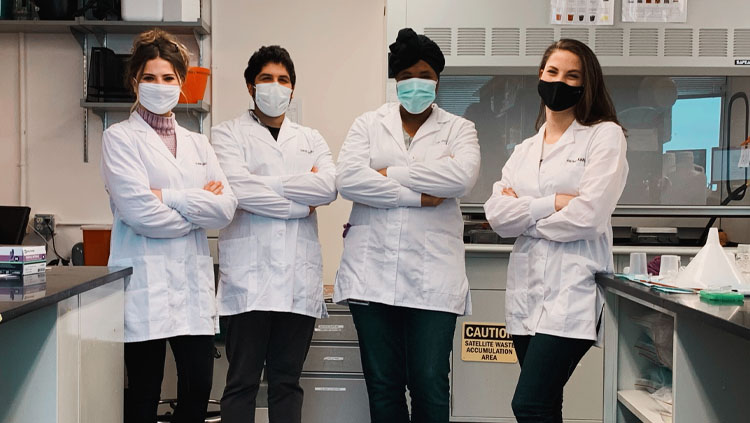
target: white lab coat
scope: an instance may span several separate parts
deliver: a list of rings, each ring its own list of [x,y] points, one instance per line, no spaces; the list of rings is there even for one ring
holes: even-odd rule
[[[336,280],[334,302],[343,302],[352,299],[412,308],[469,314],[471,303],[465,269],[465,250],[463,242],[463,222],[458,200],[472,189],[479,173],[480,153],[476,130],[472,122],[447,112],[434,105],[432,113],[416,133],[408,150],[406,149],[398,103],[388,103],[357,118],[351,128],[340,152],[337,168],[337,186],[342,196],[354,202],[349,221],[352,226],[344,239],[344,250]],[[422,193],[447,199],[440,206],[420,208]],[[388,167],[388,177],[381,176],[376,170]]]
[[[506,295],[506,322],[509,332],[514,335],[532,335],[539,333],[571,338],[597,340],[597,325],[603,303],[603,293],[595,284],[595,272],[613,272],[611,215],[625,186],[628,169],[626,158],[626,141],[621,127],[609,121],[585,127],[575,120],[564,133],[548,156],[540,163],[545,127],[516,147],[502,170],[502,179],[494,184],[492,197],[484,204],[486,216],[495,231],[503,237],[517,237],[510,259]],[[554,202],[556,193],[578,195],[562,210],[555,212]],[[519,198],[501,195],[503,188],[512,188]]]
[[[237,203],[212,149],[205,136],[191,132],[176,124],[177,156],[173,156],[156,132],[135,112],[128,120],[111,126],[103,134],[102,171],[114,218],[109,259],[109,266],[133,266],[133,274],[125,284],[125,342],[136,342],[183,335],[214,335],[217,324],[213,262],[210,256],[205,229],[219,229],[230,222]],[[224,185],[223,194],[218,196],[202,189],[209,180],[220,180]],[[163,203],[152,193],[150,189],[162,189]]]
[[[335,185],[335,167],[329,147],[318,131],[296,124],[285,118],[278,134],[278,142],[248,111],[238,118],[222,123],[212,129],[212,142],[222,167],[240,204],[231,224],[221,231],[219,238],[220,280],[218,295],[220,315],[232,315],[255,310],[290,312],[319,318],[327,315],[323,299],[321,250],[318,238],[317,213],[310,215],[309,207],[330,204],[337,196]],[[313,166],[317,167],[317,173],[310,172]]]

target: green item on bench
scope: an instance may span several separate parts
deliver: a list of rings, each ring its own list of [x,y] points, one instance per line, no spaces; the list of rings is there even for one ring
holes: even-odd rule
[[[742,303],[744,299],[744,295],[738,292],[733,291],[719,290],[713,290],[705,289],[700,291],[700,298],[713,302],[733,303],[736,302]]]

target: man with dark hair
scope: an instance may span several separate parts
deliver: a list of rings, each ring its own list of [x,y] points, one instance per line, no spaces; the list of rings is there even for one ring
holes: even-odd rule
[[[212,143],[230,186],[238,197],[239,205],[232,223],[219,234],[220,281],[218,292],[219,314],[228,317],[226,352],[229,364],[226,386],[221,402],[222,422],[254,422],[256,398],[264,363],[267,371],[270,422],[301,423],[303,392],[298,380],[310,345],[316,318],[327,316],[322,293],[322,264],[315,209],[336,199],[335,168],[329,148],[318,131],[294,123],[285,117],[296,82],[293,63],[288,52],[280,46],[260,47],[250,58],[244,75],[248,90],[254,101],[254,107],[237,118],[222,123],[212,129]]]

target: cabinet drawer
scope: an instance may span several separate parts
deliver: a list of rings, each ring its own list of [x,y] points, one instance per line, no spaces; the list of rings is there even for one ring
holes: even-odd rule
[[[331,315],[327,318],[317,320],[314,329],[313,340],[322,341],[357,341],[357,335],[352,316],[348,314],[342,314],[340,315]]]
[[[362,367],[359,348],[355,346],[311,346],[306,360],[304,364],[303,371],[308,372],[326,372],[335,373],[339,372],[348,373],[362,373]]]
[[[364,379],[360,378],[308,378],[304,377],[299,382],[304,390],[304,398],[302,414],[302,421],[309,423],[355,422],[370,421],[367,392]]]

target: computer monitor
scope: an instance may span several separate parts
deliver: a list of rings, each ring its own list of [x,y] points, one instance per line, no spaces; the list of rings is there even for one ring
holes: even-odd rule
[[[664,153],[674,153],[676,154],[682,152],[691,152],[693,155],[693,160],[694,164],[699,166],[705,170],[706,168],[706,149],[687,149],[683,150],[669,150]]]
[[[716,183],[728,180],[733,181],[745,181],[749,174],[747,168],[742,168],[738,167],[740,157],[742,148],[738,147],[729,149],[727,162],[727,150],[719,147],[714,147],[712,150],[712,160],[711,179],[712,183]],[[727,177],[727,169],[729,169],[729,174]]]
[[[27,207],[9,206],[0,206],[0,244],[15,245],[20,245],[23,241],[28,223],[31,208]]]

